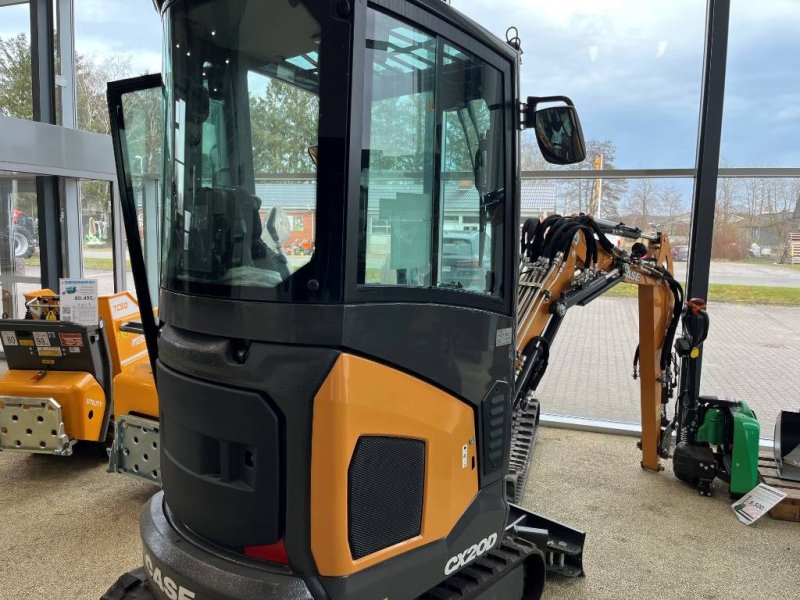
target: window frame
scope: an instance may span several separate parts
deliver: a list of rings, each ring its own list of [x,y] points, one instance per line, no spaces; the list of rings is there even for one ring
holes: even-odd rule
[[[515,51],[498,40],[494,47],[479,42],[475,35],[483,36],[492,35],[466,19],[450,21],[435,13],[434,7],[426,8],[401,0],[374,0],[368,3],[366,10],[355,12],[353,45],[354,51],[353,74],[363,73],[366,66],[366,39],[367,11],[374,10],[423,30],[458,48],[466,51],[498,70],[502,77],[504,124],[503,156],[505,163],[505,188],[507,192],[503,228],[503,241],[502,286],[498,295],[455,290],[444,288],[419,288],[389,285],[367,285],[358,283],[359,254],[361,250],[361,236],[367,225],[357,215],[361,215],[361,171],[364,95],[360,77],[354,76],[351,97],[349,165],[349,188],[347,194],[347,259],[345,267],[345,303],[372,303],[395,302],[455,305],[512,315],[516,296],[517,232],[519,202],[518,165],[514,158],[518,143],[518,117],[513,109],[516,104],[517,92],[514,74],[518,57]],[[436,148],[436,171],[440,169],[441,141],[437,131]],[[439,220],[439,191],[433,206],[434,216]],[[434,248],[433,258],[437,260],[438,250]]]

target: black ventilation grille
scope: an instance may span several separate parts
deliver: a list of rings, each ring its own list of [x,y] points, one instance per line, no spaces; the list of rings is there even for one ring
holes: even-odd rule
[[[497,385],[483,402],[483,411],[482,420],[484,441],[483,446],[483,475],[486,476],[502,470],[504,463],[508,426],[507,422],[511,407],[507,405],[507,395],[504,387]]]
[[[348,525],[350,549],[354,560],[420,535],[422,522],[425,463],[425,445],[423,441],[397,437],[361,436],[358,441],[349,467],[348,480]]]

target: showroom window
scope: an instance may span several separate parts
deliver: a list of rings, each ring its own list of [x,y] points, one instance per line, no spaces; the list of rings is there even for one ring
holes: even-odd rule
[[[503,6],[518,16],[514,21],[523,47],[520,88],[521,97],[563,94],[575,101],[587,146],[587,158],[581,163],[561,168],[544,162],[531,130],[521,135],[521,221],[559,214],[587,213],[639,227],[646,233],[657,229],[669,235],[674,249],[686,250],[690,229],[705,44],[706,4],[705,0],[680,0],[656,5],[629,0],[619,0],[612,3],[554,3],[541,0],[515,0]],[[637,287],[623,283],[586,306],[571,308],[551,349],[550,365],[536,392],[544,412],[551,417],[632,424],[640,423],[640,385],[631,376],[631,362],[639,339]],[[454,5],[504,40],[510,23],[507,13],[478,0],[458,0]],[[580,377],[563,378],[564,371],[575,372],[588,363],[594,367]],[[686,262],[676,263],[676,278],[685,281]],[[462,227],[478,229],[477,221],[464,216]],[[601,385],[608,386],[608,392],[598,393]]]
[[[0,116],[31,120],[33,116],[33,107],[31,85],[31,46],[29,5],[26,1],[18,4],[4,5],[0,4]]]
[[[79,129],[106,134],[110,133],[105,95],[107,82],[161,71],[161,19],[151,2],[132,2],[125,0],[108,0],[101,3],[78,0],[74,4],[74,18],[76,63],[77,119]]]
[[[732,2],[731,7],[721,157],[723,167],[781,167],[800,168],[800,150],[796,142],[800,134],[800,79],[795,58],[800,55],[800,39],[797,35],[797,28],[800,21],[800,3],[783,0],[763,0],[758,2]]]
[[[516,26],[522,45],[521,96],[561,94],[571,97],[577,107],[589,149],[612,145],[615,155],[611,163],[616,169],[692,168],[696,162],[698,110],[702,85],[706,0],[674,0],[659,3],[625,0],[610,2],[554,2],[542,0],[511,0],[500,5],[479,0],[454,0],[452,4],[504,40],[509,25]],[[561,169],[545,162],[537,155],[526,157],[530,169]],[[588,160],[566,169],[595,169],[593,161]],[[760,4],[752,4],[752,11],[760,10]]]

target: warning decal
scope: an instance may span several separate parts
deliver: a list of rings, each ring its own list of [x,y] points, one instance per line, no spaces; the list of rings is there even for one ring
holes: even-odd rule
[[[40,346],[37,350],[40,357],[61,357],[62,353],[61,348],[54,348],[50,347],[46,348]]]
[[[81,333],[62,333],[58,335],[62,346],[71,347],[81,347],[84,345],[82,335]]]

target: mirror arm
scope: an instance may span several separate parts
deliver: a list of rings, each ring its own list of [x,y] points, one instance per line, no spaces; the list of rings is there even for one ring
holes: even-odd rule
[[[535,127],[535,108],[525,103],[519,103],[519,127],[520,131]]]
[[[535,127],[535,113],[538,104],[556,102],[561,102],[574,109],[574,104],[570,98],[565,96],[545,96],[541,97],[533,96],[529,96],[526,103],[520,103],[521,115],[521,124],[520,129],[523,130]]]

